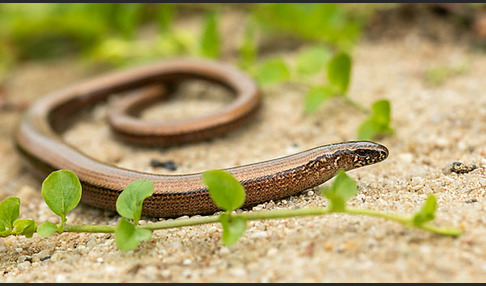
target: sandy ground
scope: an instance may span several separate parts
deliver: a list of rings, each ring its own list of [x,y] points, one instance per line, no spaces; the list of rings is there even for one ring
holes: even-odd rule
[[[137,250],[124,253],[117,250],[112,234],[65,233],[47,238],[8,237],[0,240],[0,282],[482,282],[486,281],[486,94],[486,54],[473,50],[465,41],[456,41],[452,35],[432,40],[413,29],[385,39],[364,39],[352,54],[354,62],[350,97],[368,106],[382,97],[391,101],[395,135],[378,140],[390,150],[390,157],[382,163],[348,172],[359,184],[359,195],[348,202],[352,206],[405,215],[414,213],[430,193],[438,198],[437,225],[459,227],[465,234],[458,238],[443,237],[375,218],[339,214],[326,216],[249,222],[247,232],[234,247],[222,246],[220,224],[156,231],[151,241],[143,243]],[[145,149],[125,145],[115,141],[105,123],[106,105],[99,105],[64,135],[67,141],[100,160],[128,168],[157,173],[171,172],[163,169],[150,167],[150,159],[173,160],[179,167],[174,173],[188,173],[249,163],[289,154],[324,144],[355,139],[358,126],[366,116],[339,99],[332,99],[310,117],[303,114],[303,88],[292,83],[264,89],[264,107],[251,123],[220,138],[175,148]],[[24,168],[12,145],[12,133],[21,116],[19,112],[0,112],[0,152],[2,160],[0,167],[0,199],[13,195],[21,198],[21,217],[58,222],[41,198],[40,183]],[[14,70],[6,88],[13,100],[32,100],[49,91],[93,76],[94,72],[74,60],[23,65]],[[222,104],[216,103],[224,95],[204,100],[197,96],[189,95],[164,105],[155,107],[147,113],[148,117],[161,113],[169,117],[198,112],[201,107],[206,113]],[[249,211],[318,206],[326,206],[326,201],[314,189],[286,199],[262,204]],[[119,218],[113,213],[82,204],[68,215],[68,223],[116,224]],[[432,85],[426,79],[426,71],[439,66],[453,67],[464,66],[463,71],[450,76],[442,84]],[[477,169],[464,175],[443,171],[457,161],[477,165]]]

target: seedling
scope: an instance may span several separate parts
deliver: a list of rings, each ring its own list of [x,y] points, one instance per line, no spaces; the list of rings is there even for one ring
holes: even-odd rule
[[[72,232],[105,233],[115,233],[116,246],[123,251],[129,251],[137,248],[141,242],[150,240],[155,230],[213,223],[221,223],[223,229],[222,242],[227,246],[234,245],[245,232],[247,227],[247,221],[252,220],[276,219],[294,217],[324,215],[332,213],[343,213],[365,215],[384,218],[400,223],[408,227],[418,228],[442,235],[457,237],[463,233],[458,229],[451,227],[438,227],[432,224],[437,206],[435,196],[430,195],[421,209],[413,215],[409,217],[388,214],[366,209],[353,209],[346,206],[347,201],[357,193],[357,184],[343,170],[339,171],[331,187],[322,188],[322,192],[329,201],[329,207],[308,208],[287,210],[280,210],[256,212],[246,212],[236,215],[232,212],[242,206],[245,199],[244,187],[228,172],[220,170],[206,171],[201,178],[208,188],[212,199],[224,212],[218,215],[198,217],[176,220],[163,221],[139,225],[143,201],[153,194],[154,186],[151,181],[139,180],[130,183],[120,195],[116,203],[116,208],[121,217],[118,226],[104,225],[72,225],[67,223],[66,214],[78,205],[81,192],[81,187],[78,179],[73,172],[66,170],[52,172],[45,181],[42,187],[42,193],[50,209],[62,219],[59,224],[45,222],[37,226],[37,222],[31,219],[18,219],[19,215],[20,199],[13,197],[6,198],[0,204],[0,237],[5,237],[11,235],[23,235],[31,238],[36,231],[41,237],[47,237],[55,233]]]

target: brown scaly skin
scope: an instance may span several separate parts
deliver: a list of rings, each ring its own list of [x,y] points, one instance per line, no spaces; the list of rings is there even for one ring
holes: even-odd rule
[[[140,94],[164,93],[163,88],[157,90],[154,85],[177,82],[189,78],[201,78],[224,85],[237,94],[234,102],[217,113],[179,124],[171,123],[159,123],[151,128],[138,120],[125,115],[130,110],[129,106],[121,107],[117,115],[110,120],[122,122],[124,131],[114,131],[122,138],[150,145],[157,144],[174,144],[214,136],[231,129],[243,123],[256,111],[260,104],[260,94],[254,82],[233,67],[218,63],[197,60],[179,59],[154,64],[105,76],[49,94],[31,106],[19,126],[15,135],[15,141],[17,148],[35,172],[44,177],[54,170],[65,169],[73,171],[81,181],[83,188],[82,200],[90,205],[114,211],[117,197],[126,186],[134,180],[143,179],[153,181],[155,188],[154,195],[145,200],[142,213],[147,216],[162,217],[173,217],[183,215],[208,214],[218,210],[201,179],[201,173],[182,175],[158,175],[129,170],[99,162],[64,142],[59,134],[64,130],[73,114],[113,94],[141,88]],[[246,191],[245,207],[299,193],[304,190],[321,184],[334,176],[339,169],[349,170],[383,161],[388,155],[387,147],[371,142],[348,142],[326,145],[288,156],[258,163],[226,169],[242,183]],[[142,139],[133,139],[135,134],[142,133]],[[131,104],[137,104],[135,99]]]

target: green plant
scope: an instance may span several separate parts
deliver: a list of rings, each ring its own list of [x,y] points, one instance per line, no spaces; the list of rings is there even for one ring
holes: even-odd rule
[[[319,107],[331,98],[341,98],[361,112],[368,114],[368,116],[360,125],[358,129],[358,138],[361,140],[369,140],[379,135],[392,135],[394,131],[391,125],[390,101],[384,99],[373,102],[370,110],[350,98],[347,93],[351,79],[352,65],[352,59],[346,52],[340,52],[331,57],[331,52],[326,48],[322,46],[313,46],[303,50],[297,55],[294,65],[289,65],[284,59],[275,56],[264,61],[254,69],[251,69],[260,85],[264,86],[279,84],[286,81],[298,80],[298,84],[308,87],[304,99],[304,110],[306,114],[311,114],[316,111]],[[324,83],[314,84],[312,80],[316,77],[322,78],[324,70],[327,78]]]
[[[50,209],[62,219],[59,224],[47,222],[40,224],[31,219],[19,219],[20,198],[12,197],[5,198],[0,204],[0,237],[5,237],[11,235],[23,235],[31,238],[35,232],[44,237],[48,237],[54,233],[73,232],[104,233],[114,233],[117,246],[125,252],[137,248],[140,243],[151,239],[154,230],[180,227],[212,223],[221,223],[223,228],[222,241],[227,246],[233,245],[244,234],[249,220],[259,220],[306,216],[324,215],[334,213],[344,213],[380,217],[400,223],[408,227],[413,227],[448,236],[456,237],[462,234],[460,230],[452,227],[436,227],[430,222],[434,219],[437,203],[435,197],[430,195],[421,209],[413,215],[408,217],[378,212],[373,210],[348,208],[345,203],[357,193],[357,185],[343,170],[339,171],[331,187],[322,188],[322,193],[330,202],[328,208],[310,208],[241,213],[237,215],[233,212],[244,204],[245,196],[244,188],[232,175],[224,171],[216,170],[205,172],[202,177],[203,182],[207,185],[212,199],[224,212],[218,215],[206,216],[175,220],[163,221],[139,225],[143,201],[153,194],[154,186],[152,182],[144,180],[140,180],[130,183],[120,195],[116,204],[116,208],[121,217],[118,226],[106,225],[72,225],[67,223],[66,214],[78,204],[81,193],[81,187],[78,179],[72,171],[60,170],[50,174],[43,184],[42,189],[42,194]]]
[[[262,26],[275,32],[275,30],[305,39],[328,44],[341,49],[347,49],[353,45],[360,33],[362,24],[360,19],[358,19],[344,9],[341,5],[333,3],[264,3],[255,6],[254,13]]]
[[[469,67],[467,62],[462,62],[464,63],[453,65],[446,65],[434,66],[426,69],[424,76],[427,83],[432,86],[439,86],[445,83],[449,79],[455,76],[463,74],[467,71]]]
[[[360,126],[358,130],[358,140],[369,140],[378,135],[383,134],[387,134],[391,135],[395,131],[390,126],[391,119],[391,115],[390,104],[388,100],[380,100],[373,103],[371,112],[369,116]]]
[[[220,38],[218,29],[219,27],[218,17],[215,11],[210,11],[206,16],[202,36],[200,42],[201,47],[200,47],[202,55],[208,57],[214,58],[218,58],[220,55],[221,38]]]

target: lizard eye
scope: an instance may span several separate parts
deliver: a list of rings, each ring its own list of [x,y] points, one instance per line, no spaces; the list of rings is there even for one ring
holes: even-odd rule
[[[360,149],[356,151],[356,155],[358,155],[360,157],[367,157],[369,156],[369,152],[368,151],[363,149]]]

